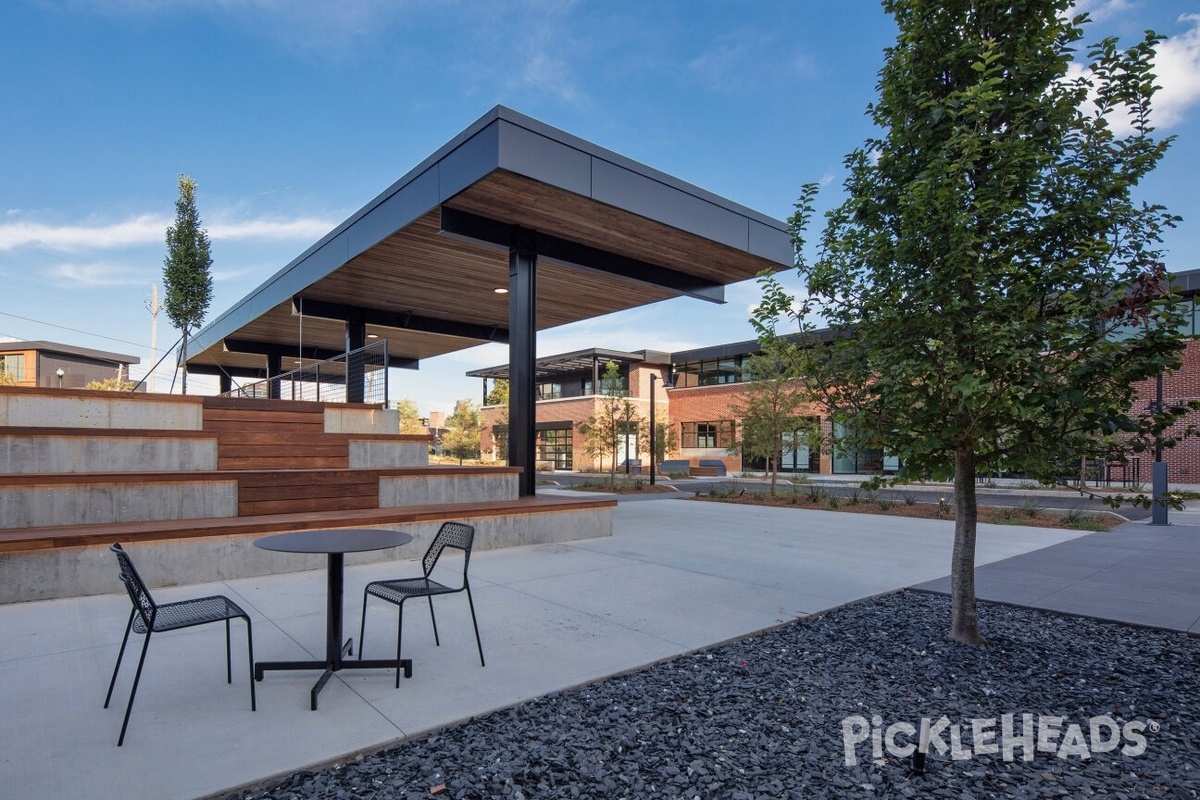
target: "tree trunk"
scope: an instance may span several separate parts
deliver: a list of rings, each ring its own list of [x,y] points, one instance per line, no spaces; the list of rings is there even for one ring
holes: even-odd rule
[[[182,337],[182,356],[181,361],[182,365],[181,388],[181,394],[187,395],[187,354],[188,332],[185,327]]]
[[[980,644],[986,641],[980,633],[975,590],[975,558],[978,512],[975,481],[976,477],[975,453],[971,450],[957,450],[955,456],[955,531],[951,569],[951,586],[952,620],[949,636],[952,640],[969,644]]]

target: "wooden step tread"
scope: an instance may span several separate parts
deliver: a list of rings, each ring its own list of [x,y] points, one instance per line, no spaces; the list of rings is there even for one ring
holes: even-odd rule
[[[616,507],[617,500],[609,498],[526,497],[520,499],[488,502],[413,506],[310,513],[286,513],[244,518],[212,518],[147,522],[131,522],[0,530],[0,552],[32,551],[85,546],[106,546],[113,542],[132,542],[234,535],[265,534],[300,530],[387,525],[458,519],[473,519],[516,514],[551,513]]]

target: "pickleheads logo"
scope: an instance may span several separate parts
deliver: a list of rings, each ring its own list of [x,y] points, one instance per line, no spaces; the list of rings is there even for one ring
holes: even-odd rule
[[[860,715],[847,716],[841,723],[845,766],[858,765],[860,746],[869,747],[871,759],[884,759],[884,753],[899,758],[907,758],[916,753],[922,756],[934,751],[941,755],[949,754],[952,760],[966,760],[978,755],[1001,755],[1004,761],[1015,761],[1019,751],[1021,760],[1031,761],[1039,754],[1065,759],[1071,758],[1090,759],[1093,755],[1115,752],[1130,757],[1142,756],[1148,745],[1146,734],[1159,731],[1159,723],[1149,720],[1131,720],[1120,723],[1109,715],[1098,715],[1081,722],[1072,721],[1062,716],[1025,714],[1004,714],[999,718],[976,718],[953,724],[945,714],[938,719],[922,718],[917,726],[904,720],[885,725],[878,714],[869,719]]]

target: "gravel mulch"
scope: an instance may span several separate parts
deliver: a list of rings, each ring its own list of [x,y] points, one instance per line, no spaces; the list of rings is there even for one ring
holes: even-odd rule
[[[279,784],[229,795],[238,800],[325,798],[808,798],[1198,798],[1200,792],[1200,641],[1188,636],[981,602],[981,620],[990,645],[973,647],[948,642],[949,600],[942,596],[904,592],[856,604],[770,632],[482,717],[418,740],[313,773],[297,773]],[[919,775],[908,752],[925,718],[930,752]],[[1029,722],[1029,747],[1020,742]]]

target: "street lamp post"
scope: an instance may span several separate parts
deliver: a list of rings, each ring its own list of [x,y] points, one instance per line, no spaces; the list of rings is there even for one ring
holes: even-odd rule
[[[1168,464],[1162,460],[1163,452],[1162,437],[1161,433],[1156,437],[1155,450],[1155,461],[1152,468],[1152,516],[1151,525],[1168,525],[1168,508],[1166,498],[1168,490]],[[1160,370],[1156,382],[1156,399],[1154,403],[1155,411],[1161,413],[1163,409],[1163,376]]]
[[[656,468],[656,449],[657,431],[655,417],[655,382],[660,379],[656,373],[650,373],[650,404],[649,417],[650,431],[649,452],[650,484],[655,486]],[[664,389],[673,388],[673,384],[667,379],[661,379]]]

